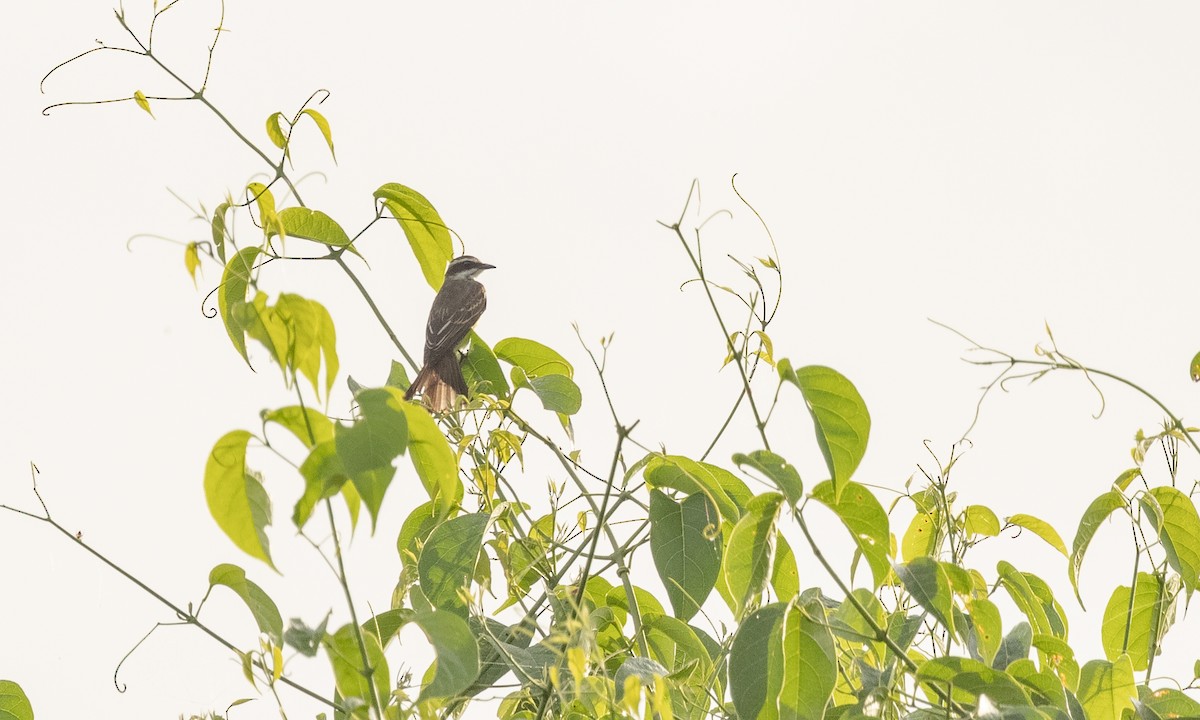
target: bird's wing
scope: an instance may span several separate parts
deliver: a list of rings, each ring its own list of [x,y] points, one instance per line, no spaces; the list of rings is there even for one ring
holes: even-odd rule
[[[457,282],[445,285],[437,295],[431,308],[427,325],[425,349],[425,359],[427,363],[432,359],[453,351],[463,340],[484,311],[486,304],[486,295],[481,284],[474,282]]]

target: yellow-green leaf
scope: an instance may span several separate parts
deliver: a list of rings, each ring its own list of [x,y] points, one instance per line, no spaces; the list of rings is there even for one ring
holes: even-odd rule
[[[323,212],[302,207],[290,207],[277,212],[287,237],[296,237],[319,242],[332,247],[340,247],[348,245],[351,240],[339,224]]]
[[[311,117],[318,127],[331,153],[336,164],[336,155],[332,138],[330,125],[324,116],[315,109],[307,108],[301,114]]]
[[[248,431],[238,430],[226,434],[216,444],[210,454],[205,469],[204,486],[207,503],[211,514],[218,525],[237,546],[249,555],[262,560],[274,568],[269,551],[269,541],[264,530],[271,522],[271,508],[270,501],[257,475],[246,467],[245,454],[251,435]]]
[[[34,720],[34,715],[30,701],[21,686],[12,681],[0,680],[0,718],[7,720]]]
[[[374,197],[380,200],[399,223],[406,236],[426,280],[433,289],[441,289],[446,266],[452,258],[453,248],[449,230],[429,201],[417,191],[397,183],[388,183],[375,190]]]
[[[196,284],[196,272],[200,263],[197,242],[189,242],[185,248],[185,255],[184,260],[186,269],[193,281],[194,285]]]
[[[255,261],[260,253],[258,247],[249,247],[241,250],[227,263],[218,294],[218,306],[228,334],[235,348],[249,365],[245,336],[247,328],[242,310],[246,304],[246,295]]]
[[[842,490],[865,455],[871,422],[864,400],[851,382],[835,370],[821,366],[807,366],[794,371],[790,362],[785,359],[778,362],[777,369],[782,380],[790,382],[799,388],[812,417],[817,441],[826,462],[833,484],[835,500],[840,499]]]
[[[276,147],[285,150],[285,156],[288,152],[287,148],[288,142],[287,135],[283,130],[281,124],[285,121],[281,112],[275,112],[268,116],[266,123],[266,131],[269,138]]]
[[[1065,557],[1069,557],[1065,544],[1059,534],[1048,522],[1027,514],[1017,514],[1006,518],[1009,524],[1029,530],[1046,542]]]
[[[283,643],[283,625],[281,615],[274,601],[255,583],[247,578],[243,568],[228,563],[218,565],[211,570],[209,580],[210,586],[224,585],[234,591],[243,601],[251,612],[261,632],[267,634],[276,646]]]
[[[138,90],[134,93],[133,99],[138,106],[153,118],[154,116],[151,110],[148,100],[142,91]]]
[[[1121,720],[1125,711],[1133,711],[1137,695],[1131,662],[1128,656],[1122,655],[1114,662],[1095,660],[1087,662],[1081,670],[1077,696],[1084,709],[1089,720]]]

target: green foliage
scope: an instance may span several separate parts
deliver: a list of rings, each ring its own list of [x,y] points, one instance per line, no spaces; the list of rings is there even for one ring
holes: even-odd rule
[[[333,155],[332,125],[308,101],[293,113],[274,112],[266,119],[270,185],[251,181],[239,201],[226,197],[206,219],[213,240],[185,244],[185,266],[194,283],[205,263],[218,263],[217,310],[237,354],[250,363],[249,337],[264,348],[296,400],[261,413],[261,436],[237,429],[219,438],[205,463],[203,485],[209,513],[238,549],[275,569],[267,534],[274,501],[293,502],[291,525],[323,557],[345,602],[314,626],[283,616],[274,600],[237,565],[221,563],[208,574],[209,592],[194,611],[158,597],[183,623],[199,626],[229,649],[249,646],[226,640],[199,618],[213,588],[227,587],[246,605],[260,634],[258,649],[234,651],[251,686],[288,704],[283,685],[324,703],[334,718],[460,717],[477,698],[507,692],[494,711],[502,718],[737,718],[741,720],[988,717],[1124,719],[1200,715],[1193,689],[1150,688],[1162,641],[1200,584],[1200,523],[1191,488],[1176,477],[1179,448],[1199,450],[1190,428],[1143,391],[1168,416],[1160,432],[1136,434],[1135,462],[1083,512],[1069,553],[1056,528],[1031,514],[1000,516],[986,505],[958,501],[954,453],[936,472],[906,483],[886,509],[868,483],[852,479],[866,453],[872,423],[865,401],[848,378],[828,367],[777,360],[769,326],[778,307],[782,265],[773,244],[767,257],[743,262],[737,288],[712,280],[689,230],[672,224],[721,332],[718,360],[738,371],[734,392],[713,394],[715,437],[702,439],[703,455],[672,454],[620,417],[605,373],[608,345],[584,346],[605,395],[585,403],[571,360],[538,340],[510,337],[490,346],[473,332],[461,365],[471,391],[464,404],[437,416],[403,397],[416,366],[393,360],[382,387],[349,383],[352,397],[337,395],[340,359],[334,320],[321,302],[289,292],[268,295],[259,282],[282,266],[303,268],[328,261],[346,275],[405,359],[411,358],[397,334],[349,267],[380,217],[396,218],[427,284],[438,289],[454,250],[451,230],[424,194],[395,182],[375,190],[376,212],[350,233],[323,211],[305,204],[290,172],[292,132],[311,119]],[[1106,659],[1076,659],[1065,611],[1048,581],[1003,558],[986,571],[974,551],[983,542],[1005,557],[1013,531],[1028,531],[1068,558],[1067,577],[1082,607],[1079,571],[1098,528],[1113,518],[1128,523],[1137,565],[1107,601],[1100,638]],[[373,532],[394,533],[399,562],[378,571],[395,587],[390,598],[360,597],[347,578],[343,554],[365,505]],[[392,672],[403,627],[419,627],[437,657],[422,673]],[[1033,360],[1001,353],[1002,381],[1015,366],[1037,373],[1089,371],[1059,352],[1052,339]],[[616,448],[574,439],[571,416],[606,405],[616,427]],[[797,402],[782,387],[794,384],[814,424],[813,439],[771,423],[777,405]],[[751,452],[732,454],[732,465],[754,483],[707,459],[732,426],[758,433]],[[567,446],[513,408],[519,393],[530,391],[567,431]],[[303,686],[284,668],[308,661],[322,649],[329,660],[326,685]],[[0,718],[32,718],[29,703],[16,683],[0,681]],[[246,463],[251,450],[284,459],[284,482],[269,484]],[[1168,459],[1167,478],[1148,478],[1141,462],[1157,443]],[[787,457],[799,465],[820,457],[829,477],[807,487]],[[844,529],[815,535],[809,524],[816,506],[832,512]],[[318,242],[326,256],[288,255],[288,238]],[[825,573],[800,581],[799,560],[818,563]],[[251,243],[233,231],[246,214],[256,227]],[[129,99],[148,112],[148,100],[139,92]],[[360,611],[387,607],[360,624]],[[312,568],[289,568],[281,583]]]
[[[33,720],[34,716],[31,704],[23,689],[16,682],[5,680],[0,680],[0,720]]]

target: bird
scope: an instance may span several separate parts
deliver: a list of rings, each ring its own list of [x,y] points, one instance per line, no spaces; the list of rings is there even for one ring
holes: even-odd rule
[[[450,409],[457,397],[468,392],[456,351],[486,308],[486,294],[484,286],[474,278],[482,272],[496,267],[469,255],[463,255],[451,260],[447,266],[443,283],[432,304],[427,322],[423,366],[404,395],[408,401],[419,393],[427,407],[433,412],[442,413]]]

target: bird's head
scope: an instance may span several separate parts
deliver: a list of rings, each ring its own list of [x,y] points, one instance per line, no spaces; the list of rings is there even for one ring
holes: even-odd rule
[[[492,264],[483,263],[474,256],[464,255],[450,261],[446,269],[445,276],[446,280],[459,280],[473,278],[483,271],[489,269],[496,268]]]

